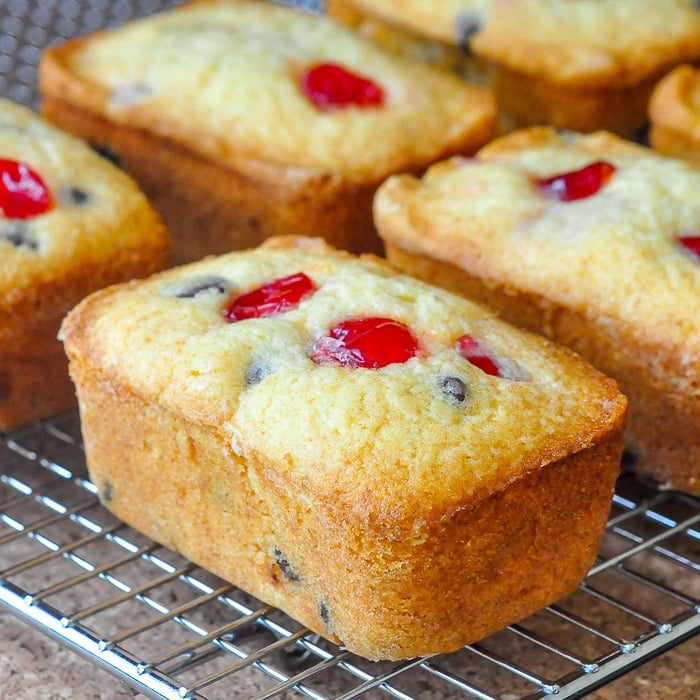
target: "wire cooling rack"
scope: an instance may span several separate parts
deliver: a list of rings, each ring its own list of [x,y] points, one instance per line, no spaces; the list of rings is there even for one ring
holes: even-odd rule
[[[596,565],[575,592],[529,618],[457,653],[403,662],[370,663],[339,648],[304,629],[293,620],[162,547],[118,521],[101,506],[86,472],[77,413],[70,413],[0,437],[0,602],[21,618],[105,668],[135,690],[155,698],[216,698],[346,700],[353,698],[532,700],[552,695],[562,698],[577,698],[700,632],[700,501],[678,492],[657,490],[626,474],[618,484],[606,533]]]
[[[619,481],[606,534],[596,566],[574,593],[539,613],[455,654],[397,663],[369,663],[319,638],[280,612],[265,605],[125,526],[101,507],[86,473],[77,412],[67,414],[0,437],[0,604],[20,618],[113,674],[134,690],[154,698],[212,698],[347,700],[354,698],[529,700],[554,695],[559,698],[578,698],[700,632],[700,501],[680,493],[659,491],[626,475]],[[0,0],[0,94],[36,107],[36,68],[45,45],[179,4],[175,0]],[[322,2],[288,0],[318,10]]]

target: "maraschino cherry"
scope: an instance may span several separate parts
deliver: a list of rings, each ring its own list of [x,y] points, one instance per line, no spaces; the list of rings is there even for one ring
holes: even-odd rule
[[[304,299],[308,297],[316,291],[316,287],[310,278],[302,271],[286,277],[277,279],[242,295],[233,300],[225,310],[224,315],[229,322],[241,321],[246,319],[266,317],[278,314],[296,307]]]
[[[51,208],[53,203],[50,191],[41,176],[23,162],[6,159],[0,159],[0,210],[6,218],[17,219],[28,219],[45,213]]]
[[[547,197],[567,202],[585,198],[596,194],[610,179],[616,170],[615,166],[606,161],[601,160],[589,164],[579,169],[536,180],[537,188]]]
[[[329,335],[321,338],[315,344],[311,353],[311,359],[318,364],[337,364],[345,367],[378,369],[394,363],[402,363],[417,355],[419,350],[417,340],[406,325],[393,319],[381,317],[361,317],[344,321],[331,328]]]
[[[383,105],[385,97],[384,90],[372,80],[352,72],[340,65],[332,63],[321,63],[312,67],[302,76],[301,85],[303,92],[316,107],[322,110],[331,110],[353,106],[360,107],[378,107]]]
[[[461,356],[480,369],[487,374],[492,376],[501,377],[501,371],[496,363],[483,348],[475,337],[469,334],[466,334],[457,339],[457,349]]]
[[[700,258],[700,236],[683,236],[678,238],[679,243],[686,249],[690,251]]]

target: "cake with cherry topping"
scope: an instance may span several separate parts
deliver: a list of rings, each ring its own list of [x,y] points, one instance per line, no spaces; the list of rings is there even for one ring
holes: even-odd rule
[[[107,32],[102,32],[48,49],[41,62],[40,79],[44,114],[59,125],[112,152],[140,184],[164,217],[173,235],[175,260],[181,262],[256,244],[271,234],[321,235],[337,245],[355,251],[378,250],[380,243],[372,222],[371,201],[378,184],[392,172],[419,171],[448,154],[473,152],[492,137],[497,109],[490,93],[428,66],[386,52],[323,16],[255,0],[199,0]]]
[[[582,135],[534,127],[495,140],[473,159],[451,159],[432,167],[420,181],[408,175],[391,178],[379,190],[375,205],[376,219],[391,262],[403,270],[479,300],[497,309],[503,318],[572,347],[601,370],[617,379],[630,401],[627,444],[638,471],[673,487],[700,494],[700,173],[681,161],[663,156],[604,132]]]
[[[584,131],[607,129],[630,137],[646,124],[647,102],[655,83],[673,66],[700,59],[700,13],[694,0],[673,0],[660,5],[657,0],[517,0],[444,0],[438,3],[427,0],[326,0],[329,14],[395,51],[418,56],[466,75],[482,77],[492,88],[503,113],[503,128],[544,124]]]
[[[696,166],[700,166],[700,70],[694,66],[685,64],[673,70],[659,82],[652,94],[649,104],[649,142],[653,148],[663,154],[686,159]]]
[[[395,272],[384,261],[333,250],[320,239],[274,238],[256,249],[213,257],[93,294],[69,314],[61,330],[78,394],[88,467],[105,505],[129,524],[294,617],[309,628],[359,654],[374,659],[401,658],[454,650],[537,610],[573,590],[595,560],[619,469],[626,401],[616,384],[569,350],[502,322],[482,306]]]
[[[162,222],[133,181],[85,144],[46,123],[29,109],[0,99],[0,430],[7,430],[74,407],[75,393],[68,375],[65,353],[56,337],[61,320],[70,307],[91,292],[105,285],[156,272],[167,263],[168,238]]]

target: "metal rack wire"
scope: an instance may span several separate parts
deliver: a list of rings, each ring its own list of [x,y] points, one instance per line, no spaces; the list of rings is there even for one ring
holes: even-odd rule
[[[531,700],[556,694],[559,698],[577,698],[700,632],[700,502],[684,494],[661,491],[625,475],[618,484],[608,528],[596,566],[574,594],[522,622],[454,654],[399,663],[371,663],[346,652],[308,632],[291,619],[202,570],[122,524],[101,507],[86,473],[77,413],[70,413],[0,437],[0,604],[20,618],[112,673],[132,688],[154,698],[301,698],[345,700],[352,698]],[[17,101],[37,105],[36,71],[42,47],[55,41],[123,22],[177,4],[176,0],[0,0],[0,93]],[[317,10],[321,2],[289,0]]]
[[[365,661],[313,635],[279,611],[256,600],[123,525],[100,506],[85,468],[77,414],[68,414],[0,437],[0,602],[18,616],[110,671],[136,690],[155,698],[224,698],[235,689],[236,697],[333,699],[392,698],[419,700],[424,697],[532,700],[555,694],[560,698],[578,697],[700,632],[700,500],[673,491],[658,491],[628,475],[620,479],[605,537],[596,566],[573,594],[531,617],[455,654],[403,662],[379,663]]]

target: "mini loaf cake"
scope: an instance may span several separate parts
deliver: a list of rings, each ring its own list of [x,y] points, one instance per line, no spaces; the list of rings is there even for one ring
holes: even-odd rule
[[[649,104],[649,119],[650,123],[649,142],[653,148],[663,154],[683,158],[691,162],[696,167],[700,165],[700,70],[690,65],[682,65],[673,70],[660,81],[652,94]]]
[[[392,172],[419,171],[448,154],[472,153],[492,136],[497,108],[490,93],[419,62],[406,60],[380,49],[323,16],[253,0],[204,0],[130,24],[114,32],[103,32],[50,49],[44,54],[39,75],[45,116],[113,153],[163,214],[173,236],[176,262],[257,244],[268,235],[289,233],[324,236],[338,246],[361,252],[380,248],[371,217],[371,200],[378,184]]]
[[[677,488],[700,494],[700,173],[679,160],[663,157],[604,132],[584,136],[535,127],[495,140],[474,159],[452,159],[432,167],[421,181],[405,175],[389,179],[378,193],[374,210],[390,261],[399,268],[494,306],[504,319],[543,334],[576,350],[601,370],[617,379],[631,402],[626,445],[637,458],[639,471]]]
[[[79,398],[88,467],[106,506],[129,524],[291,615],[315,631],[371,659],[409,657],[453,650],[534,612],[574,588],[595,560],[619,466],[625,401],[614,382],[567,349],[503,323],[481,306],[393,271],[385,262],[333,250],[319,239],[274,238],[258,249],[211,258],[92,295],[68,315],[61,331]]]
[[[67,372],[67,362],[61,343],[55,339],[64,314],[85,295],[108,284],[150,274],[162,268],[167,261],[168,241],[163,224],[132,180],[81,142],[49,125],[28,109],[0,99],[0,430],[7,430],[65,410],[75,405],[74,389]]]
[[[437,3],[427,0],[328,0],[328,13],[380,42],[406,53],[416,54],[471,76],[475,70],[487,76],[503,113],[503,128],[542,124],[584,131],[607,129],[629,137],[646,124],[647,101],[654,84],[673,66],[700,58],[700,13],[694,0],[672,0],[661,5],[655,0],[447,0]]]

